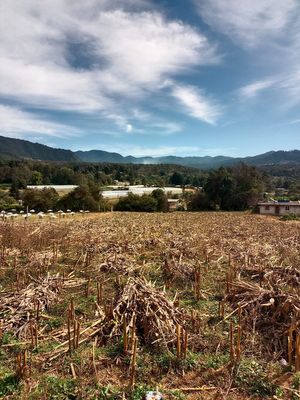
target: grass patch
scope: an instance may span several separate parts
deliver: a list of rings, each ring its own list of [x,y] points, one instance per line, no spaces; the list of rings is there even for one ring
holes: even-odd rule
[[[17,394],[20,390],[20,382],[17,378],[13,373],[8,372],[3,374],[3,377],[1,373],[0,374],[0,398],[5,398],[10,395]]]

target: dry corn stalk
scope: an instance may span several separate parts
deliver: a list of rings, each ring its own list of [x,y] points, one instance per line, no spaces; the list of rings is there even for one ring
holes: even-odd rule
[[[168,348],[168,344],[176,342],[176,327],[179,323],[181,325],[185,322],[185,317],[184,313],[175,307],[173,302],[168,299],[164,293],[156,289],[151,283],[139,278],[130,278],[123,290],[120,294],[112,311],[112,316],[107,317],[104,323],[104,333],[108,332],[109,337],[119,336],[120,338],[124,333],[124,318],[126,318],[128,325],[132,325],[133,318],[135,321],[135,327],[136,333],[141,341],[148,344],[161,343]]]

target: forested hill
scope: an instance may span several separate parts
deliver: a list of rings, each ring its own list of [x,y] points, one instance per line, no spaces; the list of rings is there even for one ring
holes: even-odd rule
[[[257,166],[270,165],[294,163],[300,163],[300,150],[291,150],[289,151],[272,151],[251,157],[240,158],[240,160],[248,164]]]
[[[289,164],[295,164],[300,165],[300,150],[282,151],[272,151],[252,157],[238,158],[223,156],[209,157],[211,156],[197,157],[179,157],[175,156],[155,157],[139,157],[127,156],[125,157],[120,154],[101,150],[81,151],[73,152],[69,150],[58,149],[40,144],[18,139],[14,139],[0,136],[0,159],[4,160],[13,159],[29,159],[47,161],[58,161],[73,162],[71,161],[94,163],[108,163],[131,164],[174,164],[201,169],[206,169],[217,168],[221,166],[231,166],[241,162],[251,165],[260,166],[283,166]]]
[[[238,158],[224,156],[182,157],[175,156],[155,157],[140,157],[138,158],[130,156],[123,157],[123,156],[117,153],[111,153],[100,150],[93,150],[89,151],[79,151],[74,154],[82,161],[96,163],[104,162],[121,163],[148,164],[174,164],[203,169],[217,168],[221,166],[230,166],[242,162],[247,164],[256,166],[285,164],[290,163],[300,163],[300,150],[284,151],[272,151],[252,157]]]
[[[65,161],[69,162],[78,160],[73,152],[69,150],[59,149],[54,148],[44,145],[37,143],[33,143],[29,141],[19,139],[11,138],[0,136],[0,158],[4,160],[15,159],[30,159],[46,161]]]

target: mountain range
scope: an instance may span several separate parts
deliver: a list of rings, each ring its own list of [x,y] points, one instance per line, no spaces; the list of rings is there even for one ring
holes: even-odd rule
[[[53,148],[45,145],[24,140],[4,137],[0,135],[0,160],[16,160],[29,159],[45,161],[68,162],[114,163],[152,164],[175,164],[202,169],[216,168],[222,166],[227,166],[242,162],[251,165],[262,166],[267,165],[300,164],[300,150],[282,151],[272,151],[251,157],[237,158],[225,156],[181,157],[175,156],[153,157],[143,157],[123,156],[120,154],[101,150],[79,151],[73,152],[69,150]]]

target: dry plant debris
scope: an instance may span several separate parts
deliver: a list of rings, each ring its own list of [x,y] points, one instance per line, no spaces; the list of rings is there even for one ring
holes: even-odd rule
[[[50,305],[57,301],[58,295],[61,292],[63,285],[61,278],[57,276],[53,277],[48,276],[41,281],[39,281],[30,283],[27,287],[19,291],[1,295],[0,302],[0,317],[2,320],[3,328],[9,330],[14,331],[17,336],[22,336],[22,333],[27,324],[33,318],[38,318],[39,313],[49,309]]]
[[[294,326],[295,334],[300,334],[300,296],[292,292],[286,293],[278,287],[267,289],[256,284],[238,280],[231,284],[231,288],[230,293],[226,296],[226,300],[229,301],[236,310],[240,309],[243,317],[243,324],[247,324],[249,331],[255,332],[256,330],[267,340],[266,349],[269,349],[287,359],[287,334],[291,326]]]
[[[291,372],[283,390],[284,396],[297,395],[297,389],[290,384],[292,373],[300,368],[300,303],[299,299],[300,259],[300,224],[246,213],[175,213],[165,214],[107,213],[79,216],[62,220],[0,221],[0,383],[2,359],[7,370],[25,380],[38,399],[37,389],[43,387],[43,377],[50,373],[62,380],[71,378],[77,385],[75,397],[88,398],[84,389],[111,386],[119,388],[119,394],[111,399],[120,399],[128,384],[159,386],[159,390],[181,388],[187,399],[194,399],[192,389],[199,389],[199,399],[249,399],[253,394],[248,388],[257,377],[247,378],[247,387],[235,379],[251,357],[266,369],[282,359],[287,360]],[[264,381],[266,385],[274,380],[270,373]],[[124,336],[128,342],[128,353],[124,351]],[[232,350],[237,353],[234,359],[230,359]],[[15,398],[26,395],[18,392]],[[16,355],[19,363],[16,369]]]
[[[142,342],[149,345],[158,344],[163,345],[166,349],[170,343],[174,343],[176,339],[176,326],[185,324],[185,317],[184,312],[175,307],[173,302],[168,299],[165,293],[156,289],[154,285],[140,278],[130,278],[118,298],[112,312],[112,318],[109,316],[104,322],[105,330],[108,330],[110,337],[119,336],[123,335],[124,319],[127,325],[134,328],[136,334]]]

